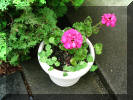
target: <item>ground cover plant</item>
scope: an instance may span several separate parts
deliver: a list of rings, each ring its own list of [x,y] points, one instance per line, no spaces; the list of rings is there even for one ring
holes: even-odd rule
[[[37,45],[37,43],[40,43],[43,39],[47,38],[47,34],[51,34],[54,30],[54,29],[58,28],[56,25],[58,16],[59,17],[62,17],[67,11],[67,4],[69,3],[76,6],[74,7],[76,7],[80,6],[83,2],[85,0],[81,0],[81,2],[76,2],[76,0],[30,0],[0,0],[0,45],[1,43],[0,50],[0,54],[1,54],[0,58],[0,62],[4,62],[3,61],[10,64],[14,66],[18,66],[22,61],[27,60],[31,57],[27,55],[29,54],[31,48]]]

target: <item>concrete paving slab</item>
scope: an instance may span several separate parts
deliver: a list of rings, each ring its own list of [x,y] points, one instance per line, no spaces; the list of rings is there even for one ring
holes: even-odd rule
[[[28,82],[31,88],[33,94],[106,94],[108,93],[101,82],[98,76],[94,73],[89,73],[84,76],[80,79],[78,83],[73,86],[65,88],[61,87],[58,86],[53,83],[50,79],[48,75],[44,72],[36,59],[32,59],[34,60],[28,61],[22,64],[23,69],[24,67],[24,72]]]
[[[23,80],[21,76],[20,72],[16,72],[7,76],[4,76],[0,78],[0,100],[4,97],[4,98],[8,98],[9,96],[9,94],[15,97],[17,97],[14,95],[20,95],[18,96],[23,95],[25,95],[25,97],[28,97],[26,88],[25,87]]]

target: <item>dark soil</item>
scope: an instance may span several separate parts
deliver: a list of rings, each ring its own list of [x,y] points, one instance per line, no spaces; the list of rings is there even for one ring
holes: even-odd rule
[[[54,64],[53,66],[54,68],[59,70],[63,71],[63,66],[65,65],[69,65],[67,66],[72,65],[70,63],[70,59],[74,56],[70,54],[66,51],[61,50],[58,46],[56,46],[52,45],[52,48],[53,52],[51,56],[50,57],[50,58],[54,56],[58,58],[56,59],[60,62],[60,66],[58,67],[57,68]]]
[[[4,63],[0,64],[0,75],[7,75],[17,72],[15,71],[19,71],[23,69],[22,68],[21,66],[14,67],[7,63],[2,62]]]

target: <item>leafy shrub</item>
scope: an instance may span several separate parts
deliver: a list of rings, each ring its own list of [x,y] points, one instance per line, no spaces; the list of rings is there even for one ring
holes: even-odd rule
[[[66,13],[67,9],[67,8],[66,4],[72,1],[70,0],[61,0],[63,1],[55,0],[45,0],[0,0],[0,34],[3,36],[2,32],[4,32],[7,38],[6,43],[8,49],[6,51],[6,60],[12,65],[17,66],[21,61],[26,60],[30,58],[28,55],[32,47],[36,46],[36,44],[41,42],[43,39],[47,42],[44,43],[52,43],[55,45],[57,45],[60,41],[60,37],[62,32],[56,25],[57,21],[57,17],[61,17],[62,16]],[[57,32],[60,33],[55,36],[52,34],[50,34],[54,32]],[[1,46],[1,50],[0,52],[3,54],[3,46]],[[5,61],[5,58],[1,58],[0,59]],[[59,64],[60,63],[56,63],[57,67]],[[3,56],[5,57],[5,55],[0,55]],[[4,38],[2,37],[1,37],[2,39]],[[52,38],[47,38],[50,37]]]
[[[2,32],[0,32],[0,63],[2,61],[6,61],[6,34]]]
[[[8,36],[7,42],[8,44],[7,59],[11,64],[15,66],[19,64],[19,61],[24,60],[27,58],[28,60],[27,54],[31,51],[29,51],[31,47],[33,47],[38,43],[46,36],[51,33],[52,29],[56,27],[56,16],[54,12],[50,9],[46,7],[45,8],[41,8],[35,13],[36,14],[32,13],[32,9],[30,8],[24,11],[24,12],[20,17],[15,19],[13,24],[12,25],[10,32],[10,34]]]

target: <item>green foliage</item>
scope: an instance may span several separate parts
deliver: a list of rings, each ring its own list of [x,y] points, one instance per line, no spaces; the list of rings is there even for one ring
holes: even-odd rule
[[[7,59],[11,64],[16,66],[21,60],[22,62],[24,57],[25,58],[27,57],[29,53],[31,48],[35,46],[36,44],[41,42],[44,38],[46,38],[47,34],[53,33],[52,32],[52,31],[56,26],[56,16],[54,12],[51,9],[47,8],[48,7],[38,9],[36,13],[34,13],[32,12],[32,8],[28,7],[20,17],[15,19],[13,24],[12,25],[11,29],[8,35],[7,41],[8,45],[7,43],[9,49],[7,51]],[[47,53],[44,53],[48,56],[51,55],[52,51],[53,50],[47,50]],[[14,55],[18,55],[20,56],[15,58],[17,58],[16,60],[12,60]],[[45,58],[44,58],[40,60],[43,61],[45,61]],[[48,39],[48,38],[46,39],[47,41]]]
[[[0,62],[1,60],[6,61],[6,33],[0,32]]]
[[[73,6],[77,7],[81,6],[84,1],[85,0],[48,0],[47,3],[50,8],[52,8],[58,17],[62,17],[67,11],[68,7],[67,9],[67,6],[68,3],[72,3]]]
[[[55,62],[57,61],[57,58],[56,57],[52,57],[52,61]]]
[[[8,8],[6,7],[11,6],[15,6],[17,10],[18,9],[27,9],[27,7],[29,7],[34,3],[38,3],[37,6],[42,6],[46,4],[46,0],[0,0],[0,10],[3,11],[7,10]]]
[[[19,55],[17,54],[13,56],[12,55],[10,62],[11,65],[17,66],[18,65],[18,61]]]
[[[47,70],[50,71],[51,71],[55,68],[51,67]]]
[[[55,64],[56,67],[59,67],[60,66],[60,62],[56,61]]]
[[[92,24],[91,26],[92,22],[92,20],[89,15],[84,21],[85,22],[77,22],[73,24],[73,27],[81,33],[83,37],[90,37],[92,34]],[[86,41],[85,40],[85,42],[86,42]]]
[[[102,54],[102,50],[103,46],[102,43],[96,43],[94,46],[96,54],[98,55]]]
[[[48,6],[50,6],[54,11],[58,17],[62,17],[67,11],[67,8],[66,3],[67,3],[71,0],[60,0],[62,1],[58,0],[48,0],[47,2]]]
[[[93,34],[98,34],[101,26],[103,25],[101,22],[100,20],[100,22],[93,26],[93,29],[92,27]]]
[[[2,11],[7,10],[7,6],[11,4],[11,0],[0,0],[0,10]]]
[[[75,72],[75,71],[79,71],[79,70],[84,68],[88,65],[87,64],[85,61],[81,61],[75,66],[69,66],[65,65],[63,68],[64,71]]]
[[[73,58],[71,58],[70,63],[74,66],[78,65],[77,64],[77,61]]]
[[[87,57],[87,61],[89,62],[93,62],[93,58],[90,53]]]
[[[45,46],[45,50],[41,51],[38,55],[40,56],[40,61],[46,63],[50,66],[55,65],[57,67],[61,66],[60,65],[60,62],[56,60],[58,59],[54,56],[55,57],[50,57],[53,51],[51,48],[51,46],[52,45],[48,44]]]
[[[66,76],[68,76],[68,74],[69,73],[65,72],[63,74],[64,78]]]
[[[55,38],[54,37],[50,37],[49,39],[49,43],[54,44],[55,44]]]
[[[85,60],[87,57],[88,49],[87,51],[88,46],[87,43],[83,43],[81,48],[77,49],[74,50],[74,57],[73,57],[76,61],[77,62],[83,60]]]
[[[72,4],[76,7],[78,7],[82,5],[85,0],[72,0]]]
[[[0,21],[1,22],[0,25],[0,30],[4,30],[2,29],[6,28],[7,22],[2,20],[3,21]]]
[[[93,72],[97,70],[98,68],[98,66],[96,65],[92,65],[90,71],[91,72]]]
[[[98,34],[99,32],[99,27],[93,26],[92,30],[93,32],[93,34]]]
[[[47,51],[51,50],[51,45],[49,44],[47,44],[45,48]]]
[[[45,4],[46,4],[46,0],[40,0],[40,3]]]

